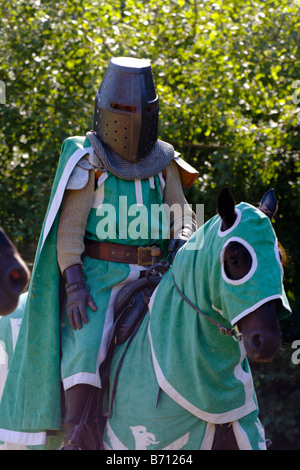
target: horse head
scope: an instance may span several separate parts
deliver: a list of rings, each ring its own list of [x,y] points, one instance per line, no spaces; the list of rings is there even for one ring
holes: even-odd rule
[[[29,277],[29,271],[25,263],[16,249],[3,230],[0,227],[0,315],[7,315],[13,311],[17,307],[19,296],[28,283]]]
[[[271,360],[281,347],[281,332],[277,315],[279,299],[273,299],[265,302],[260,305],[249,314],[242,317],[237,323],[237,327],[242,334],[246,351],[249,358],[255,361],[267,361]],[[222,256],[222,266],[225,278],[237,284],[246,282],[250,275],[253,264],[257,262],[253,257],[253,253],[251,249],[247,244],[236,241],[232,241],[227,244]],[[227,231],[235,224],[237,217],[237,213],[234,199],[226,187],[219,193],[218,204],[218,212],[222,219],[220,229],[223,233]],[[259,205],[259,210],[271,220],[274,216],[277,210],[278,206],[275,194],[272,188],[263,197]],[[278,251],[280,259],[284,257],[278,244]]]

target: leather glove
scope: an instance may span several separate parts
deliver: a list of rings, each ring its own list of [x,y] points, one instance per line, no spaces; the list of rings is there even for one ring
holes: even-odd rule
[[[88,317],[86,311],[86,304],[93,311],[97,311],[97,306],[92,297],[87,290],[84,282],[82,279],[82,270],[81,265],[77,264],[69,267],[63,273],[66,283],[65,287],[67,295],[67,313],[71,327],[75,330],[77,329],[81,329],[83,325],[82,321],[88,324]]]
[[[189,238],[188,234],[184,233],[186,232],[181,232],[183,233],[177,235],[176,238],[172,239],[169,244],[168,249],[169,253],[170,251],[171,262],[173,263],[175,257],[178,250],[186,243]]]

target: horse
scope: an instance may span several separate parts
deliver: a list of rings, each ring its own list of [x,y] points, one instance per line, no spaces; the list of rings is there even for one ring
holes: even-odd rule
[[[163,451],[262,449],[266,448],[264,429],[258,415],[258,407],[249,361],[271,361],[281,347],[281,333],[279,321],[290,314],[290,308],[283,288],[283,249],[279,244],[271,222],[277,210],[277,201],[273,190],[268,191],[262,198],[258,208],[247,203],[236,204],[229,190],[225,187],[218,196],[217,214],[200,227],[177,253],[172,265],[163,276],[150,298],[147,310],[135,334],[122,344],[114,346],[107,388],[103,388],[101,412],[97,409],[97,448],[107,450],[138,450]],[[16,337],[22,315],[22,301],[13,316]],[[57,439],[47,437],[46,449],[57,448]],[[82,448],[91,448],[83,433]]]
[[[29,279],[29,272],[28,268],[15,247],[2,228],[0,226],[0,316],[8,315],[16,309],[21,292],[25,289]]]
[[[282,260],[284,256],[271,223],[278,206],[274,191],[270,190],[263,197],[258,208],[246,203],[236,204],[228,189],[224,188],[218,196],[218,214],[203,225],[178,252],[172,266],[162,278],[150,300],[148,311],[132,340],[116,347],[112,360],[108,393],[104,404],[105,428],[101,444],[105,450],[212,450],[267,449],[263,425],[258,418],[258,406],[249,361],[271,361],[281,347],[281,332],[278,321],[291,313],[282,283],[283,273]]]

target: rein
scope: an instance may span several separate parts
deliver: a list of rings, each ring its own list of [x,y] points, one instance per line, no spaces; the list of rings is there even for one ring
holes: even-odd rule
[[[205,314],[192,302],[191,302],[189,298],[185,296],[178,286],[175,280],[174,274],[172,273],[174,285],[177,291],[184,300],[196,311],[209,321],[216,326],[221,334],[227,336],[232,336],[234,340],[239,341],[241,341],[242,337],[242,335],[239,331],[237,325],[233,328],[232,329],[228,328],[220,323],[215,321]]]

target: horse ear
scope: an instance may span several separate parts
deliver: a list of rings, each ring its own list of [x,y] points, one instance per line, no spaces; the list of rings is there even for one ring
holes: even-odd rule
[[[235,201],[233,197],[227,187],[224,187],[220,192],[218,196],[218,212],[222,219],[222,230],[226,230],[232,226],[236,218],[235,205]]]
[[[276,198],[274,189],[271,189],[265,193],[262,198],[259,206],[259,210],[261,210],[264,214],[268,216],[271,221],[277,211],[278,207],[277,199]]]

